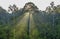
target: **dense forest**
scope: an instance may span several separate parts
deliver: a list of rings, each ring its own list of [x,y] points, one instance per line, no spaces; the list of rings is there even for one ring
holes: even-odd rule
[[[19,9],[14,3],[13,7],[11,4],[8,8],[10,9],[7,11],[1,7],[0,8],[0,39],[60,39],[60,5],[58,5],[54,6],[54,2],[52,2],[51,1],[50,6],[47,7],[45,11],[43,11],[39,10],[37,6],[33,3],[31,2],[27,2],[29,3],[26,3],[24,7]]]

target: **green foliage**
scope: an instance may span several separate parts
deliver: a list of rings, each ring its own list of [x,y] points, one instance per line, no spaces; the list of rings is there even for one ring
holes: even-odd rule
[[[32,10],[35,11],[33,13],[29,12],[32,14],[30,18],[30,21],[29,19],[29,15],[26,15],[24,11],[24,9],[18,10],[16,12],[12,12],[12,14],[7,13],[4,9],[0,7],[0,39],[60,39],[60,7],[55,7],[54,12],[55,12],[53,15],[53,12],[49,12],[49,14],[48,14],[45,12],[36,10]],[[28,23],[29,20],[30,24],[30,26]],[[37,8],[33,3],[33,5],[35,6],[34,9],[36,7]],[[29,26],[29,30],[28,31],[28,26]],[[16,8],[15,4],[14,7]],[[29,2],[29,4],[30,4],[30,3]],[[54,17],[53,18],[53,16],[54,16]],[[54,20],[53,21],[53,19],[54,19]],[[53,24],[54,24],[54,25],[53,26]],[[28,35],[28,33],[29,33],[29,34]]]

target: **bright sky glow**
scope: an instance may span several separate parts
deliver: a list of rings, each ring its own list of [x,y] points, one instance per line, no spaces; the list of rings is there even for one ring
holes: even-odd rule
[[[50,6],[50,2],[54,1],[55,3],[55,5],[59,5],[60,4],[60,0],[0,0],[0,7],[1,5],[4,9],[8,10],[8,6],[11,5],[15,4],[20,8],[22,8],[25,4],[25,3],[29,2],[33,2],[40,10],[46,10],[44,9],[48,6]]]

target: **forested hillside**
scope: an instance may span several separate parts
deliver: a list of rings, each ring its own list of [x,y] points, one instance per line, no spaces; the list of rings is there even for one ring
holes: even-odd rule
[[[8,10],[9,12],[6,11],[5,9],[2,8],[2,7],[0,7],[0,39],[60,39],[60,5],[54,6],[54,2],[51,2],[51,4],[50,4],[51,6],[48,6],[45,11],[42,11],[38,9],[37,6],[31,2],[26,3],[25,6],[22,8],[21,9],[18,9],[18,7],[15,4],[12,6],[11,5],[8,7],[10,9]],[[51,8],[53,8],[51,9]],[[52,10],[53,9],[53,10]],[[11,11],[11,12],[10,11]],[[10,12],[10,13],[9,12]]]

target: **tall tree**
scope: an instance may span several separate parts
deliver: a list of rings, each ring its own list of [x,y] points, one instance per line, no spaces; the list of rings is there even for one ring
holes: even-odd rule
[[[18,8],[14,3],[13,6],[11,5],[7,8],[10,8],[8,10],[9,12],[13,12],[18,11]]]

